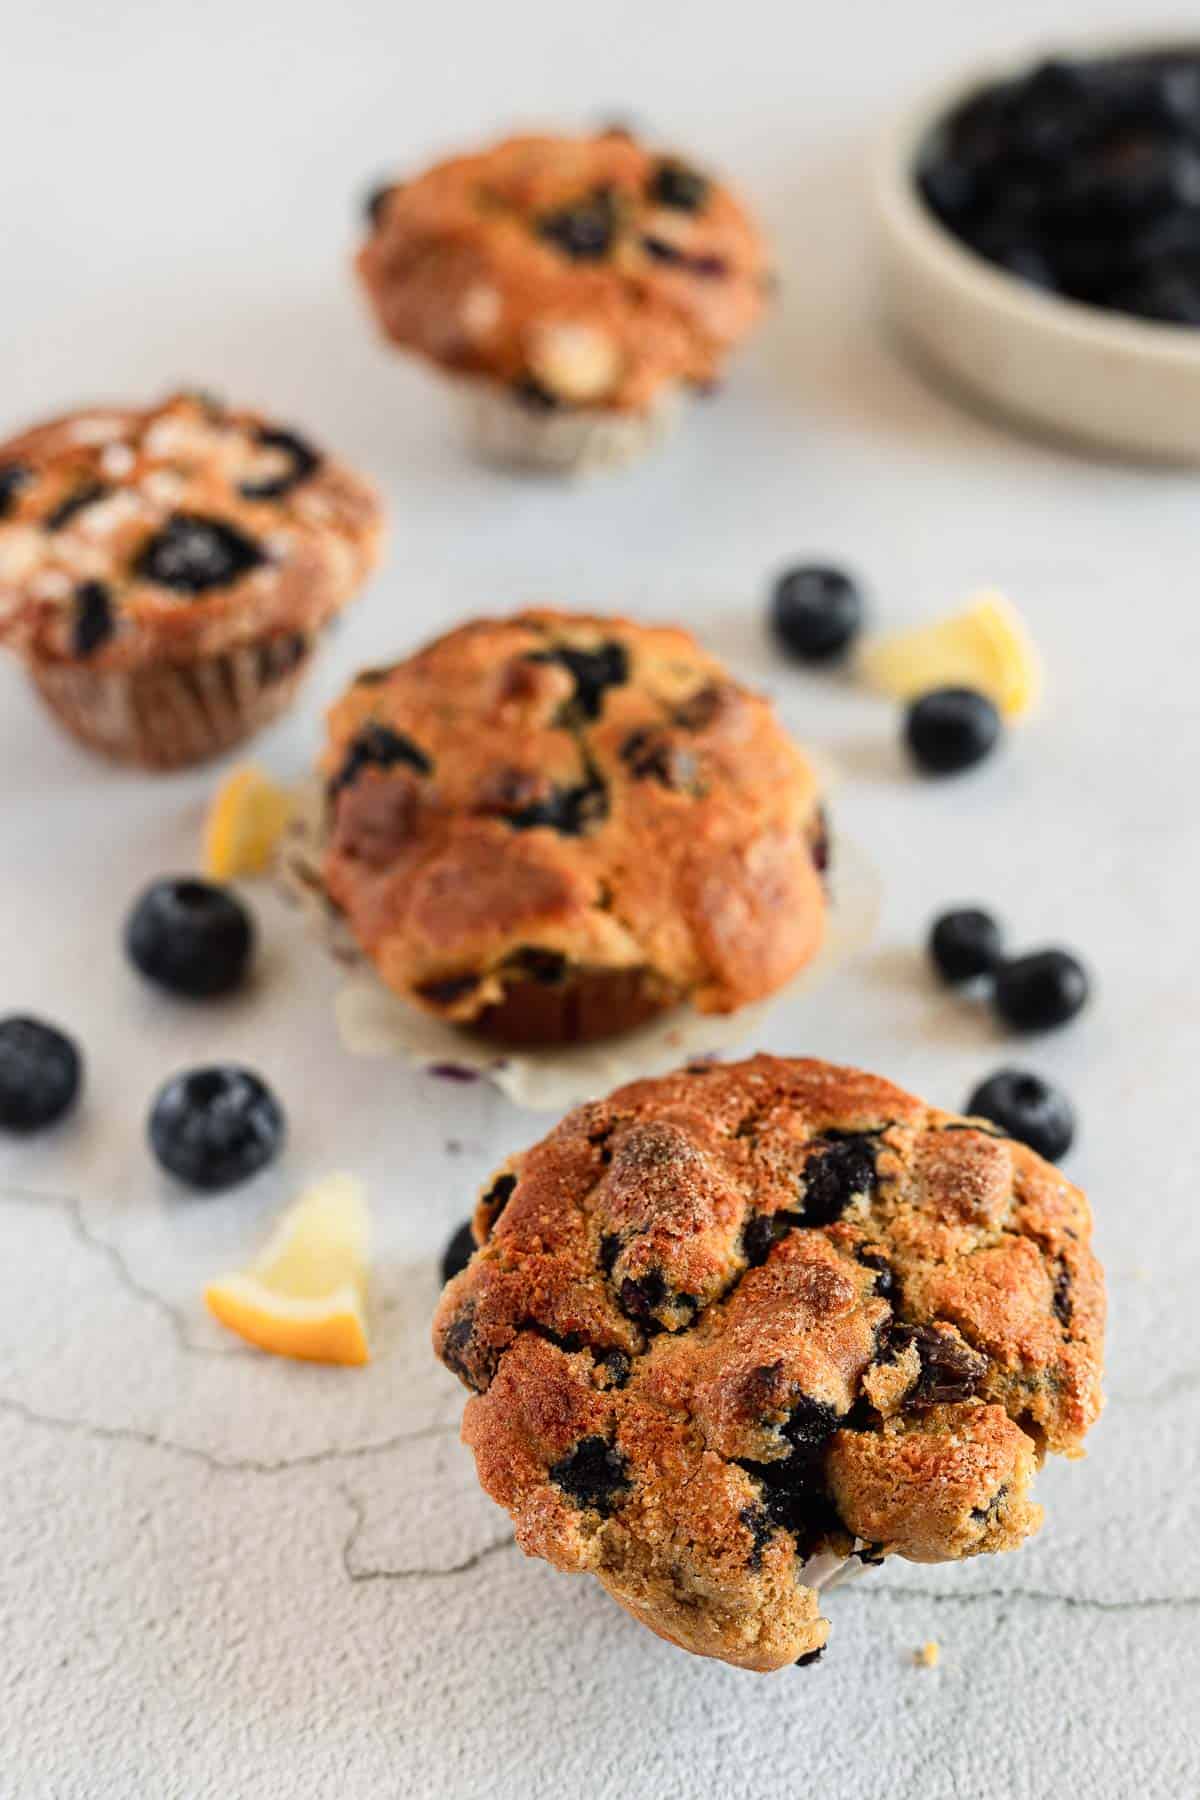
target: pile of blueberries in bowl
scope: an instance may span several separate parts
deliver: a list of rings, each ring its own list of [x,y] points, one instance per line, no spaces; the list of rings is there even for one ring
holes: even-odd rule
[[[985,260],[1037,288],[1083,304],[1163,323],[1200,326],[1200,44],[1192,46],[1082,60],[1047,60],[1021,76],[979,88],[954,108],[934,129],[920,149],[915,180],[927,206],[949,232]]]

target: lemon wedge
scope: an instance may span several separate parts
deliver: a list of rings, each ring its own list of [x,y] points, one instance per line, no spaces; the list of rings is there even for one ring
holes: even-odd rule
[[[293,809],[292,795],[253,764],[244,764],[234,769],[221,785],[212,802],[206,819],[204,838],[204,867],[209,879],[221,881],[264,873],[268,867]]]
[[[303,1360],[358,1365],[368,1362],[369,1354],[365,1315],[365,1297],[369,1227],[363,1184],[347,1174],[334,1174],[318,1183],[284,1213],[259,1257],[248,1270],[216,1280],[205,1290],[206,1305],[219,1321],[248,1342],[270,1353]]]
[[[869,682],[898,700],[909,700],[938,687],[965,686],[984,692],[1009,720],[1029,712],[1039,698],[1042,686],[1042,662],[1019,611],[1000,593],[981,594],[955,615],[915,630],[874,639],[865,645],[859,662]]]

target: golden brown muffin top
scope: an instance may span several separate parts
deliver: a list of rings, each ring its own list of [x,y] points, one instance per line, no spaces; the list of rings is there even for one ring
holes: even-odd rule
[[[0,636],[28,655],[117,670],[153,660],[179,661],[219,652],[267,634],[312,632],[351,597],[377,559],[382,526],[381,502],[370,484],[295,434],[250,411],[233,411],[202,395],[180,393],[149,409],[94,408],[40,425],[0,446]]]
[[[742,688],[685,631],[541,610],[467,624],[390,669],[365,672],[331,712],[325,760],[331,815],[324,869],[327,891],[388,986],[428,1011],[467,1024],[529,972],[647,969],[703,1011],[728,1011],[774,991],[814,954],[822,935],[826,904],[818,868],[820,817],[814,775],[763,699]]]
[[[356,259],[381,327],[390,338],[453,370],[490,377],[537,406],[579,405],[645,412],[665,387],[678,381],[704,387],[715,381],[726,353],[748,333],[763,310],[771,278],[767,247],[756,225],[730,190],[681,159],[649,150],[623,132],[586,137],[523,136],[441,163],[412,180],[378,191],[370,205],[371,233]]]
[[[760,1057],[637,1083],[574,1111],[538,1145],[510,1160],[487,1188],[475,1214],[476,1256],[445,1289],[433,1326],[436,1353],[474,1392],[463,1421],[484,1488],[513,1515],[520,1545],[567,1570],[589,1570],[654,1630],[689,1649],[761,1670],[819,1651],[828,1631],[801,1565],[829,1553],[939,1561],[1017,1546],[1042,1519],[1027,1491],[1045,1450],[1076,1456],[1099,1411],[1105,1299],[1086,1200],[1056,1169],[988,1124],[937,1111],[876,1077],[822,1063]]]

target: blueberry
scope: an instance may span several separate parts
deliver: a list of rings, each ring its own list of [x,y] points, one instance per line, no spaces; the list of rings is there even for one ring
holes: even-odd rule
[[[363,212],[370,230],[376,230],[380,226],[388,197],[402,185],[394,182],[386,182],[378,185],[369,190],[363,199]]]
[[[929,155],[918,172],[918,187],[928,207],[944,223],[957,224],[966,220],[973,210],[977,200],[977,179],[973,166],[940,146],[936,153]]]
[[[536,224],[537,234],[574,260],[600,260],[608,254],[617,230],[617,209],[612,190],[600,187],[593,194],[571,206],[562,208],[541,217]]]
[[[18,463],[0,464],[0,519],[5,517],[14,509],[19,492],[32,478],[32,471],[25,466]]]
[[[959,909],[942,914],[933,925],[929,940],[929,953],[938,972],[947,983],[957,984],[991,972],[997,967],[1003,957],[1003,941],[1000,927],[991,915],[981,909]]]
[[[985,695],[970,689],[949,687],[931,691],[915,701],[908,710],[905,725],[906,741],[917,764],[928,773],[941,775],[961,772],[983,760],[995,747],[1001,735],[1001,720],[995,705]]]
[[[996,1073],[976,1088],[968,1101],[966,1110],[970,1115],[990,1120],[1015,1140],[1027,1145],[1049,1161],[1058,1162],[1069,1150],[1074,1140],[1076,1127],[1075,1113],[1070,1101],[1060,1090],[1030,1072],[1006,1068]]]
[[[1113,303],[1116,309],[1154,322],[1173,325],[1194,326],[1200,324],[1200,269],[1169,265],[1152,270],[1139,280],[1114,292]]]
[[[87,481],[72,490],[44,520],[45,530],[55,532],[65,527],[76,515],[105,497],[110,490],[105,484],[97,481]]]
[[[848,574],[831,567],[816,565],[791,568],[778,579],[773,592],[770,617],[774,633],[789,655],[806,662],[825,662],[843,655],[862,626],[864,609],[860,586]]]
[[[689,212],[697,212],[706,205],[710,192],[710,183],[703,174],[676,160],[663,160],[657,167],[650,181],[649,196],[654,203],[668,208]]]
[[[556,723],[566,728],[584,720],[595,721],[600,717],[607,689],[628,682],[630,672],[628,652],[619,642],[608,642],[594,650],[565,646],[531,654],[529,661],[561,665],[572,676],[575,686],[573,698]]]
[[[37,1131],[58,1121],[75,1103],[82,1081],[82,1060],[77,1047],[58,1028],[28,1016],[13,1015],[0,1020],[0,1129],[22,1134]]]
[[[292,432],[280,429],[259,429],[255,442],[261,448],[279,453],[285,460],[285,467],[279,475],[239,484],[239,492],[243,498],[254,501],[278,499],[315,474],[321,466],[322,457],[304,439]]]
[[[111,592],[105,583],[96,580],[82,582],[76,589],[74,596],[74,618],[72,632],[72,647],[75,655],[85,659],[110,639],[115,629]]]
[[[149,887],[137,902],[126,923],[125,944],[130,959],[145,977],[172,992],[195,999],[229,993],[241,983],[253,948],[254,930],[250,914],[231,891],[203,880],[185,877],[160,880]]]
[[[171,1078],[154,1098],[149,1121],[149,1140],[154,1154],[165,1169],[187,1185],[205,1191],[220,1191],[250,1178],[276,1158],[285,1134],[285,1117],[278,1102],[258,1076],[243,1067],[214,1066],[191,1070]]]
[[[1050,949],[1029,954],[1002,964],[995,976],[994,1004],[1002,1020],[1015,1030],[1030,1031],[1049,1029],[1065,1024],[1077,1015],[1088,999],[1090,987],[1088,974],[1077,958],[1064,950]]]
[[[433,765],[427,755],[407,736],[377,722],[368,722],[351,742],[341,768],[329,783],[329,795],[332,800],[344,788],[352,784],[367,767],[389,768],[404,764],[422,776],[432,773]]]
[[[561,398],[531,374],[522,375],[513,385],[512,393],[517,402],[532,412],[541,413],[552,412],[559,409],[562,404]]]
[[[804,1224],[811,1227],[822,1227],[840,1219],[856,1197],[871,1197],[877,1187],[876,1147],[872,1138],[866,1135],[853,1135],[840,1139],[836,1139],[805,1167],[802,1212]]]
[[[958,1404],[972,1397],[987,1374],[987,1359],[951,1332],[938,1330],[928,1325],[893,1324],[888,1333],[888,1360],[894,1361],[912,1344],[917,1348],[920,1366],[918,1380],[904,1402],[906,1410],[916,1410],[939,1404]]]
[[[516,830],[546,827],[566,836],[581,836],[593,826],[601,823],[608,817],[609,805],[607,788],[601,778],[590,771],[587,780],[571,787],[555,787],[547,798],[505,815],[507,825]]]
[[[135,576],[192,596],[213,587],[229,586],[268,560],[262,548],[238,527],[219,519],[183,512],[172,514],[165,526],[145,543],[132,564]]]
[[[622,1455],[601,1436],[593,1435],[581,1439],[571,1452],[548,1470],[549,1478],[577,1507],[595,1510],[603,1516],[611,1515],[631,1488],[627,1465]]]
[[[443,1285],[447,1283],[467,1266],[476,1248],[470,1222],[466,1221],[456,1230],[445,1247],[441,1261],[441,1272]]]

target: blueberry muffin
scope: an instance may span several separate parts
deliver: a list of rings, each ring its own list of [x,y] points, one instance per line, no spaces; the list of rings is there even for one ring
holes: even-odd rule
[[[230,411],[207,397],[184,393],[147,410],[93,409],[43,424],[0,446],[0,637],[22,657],[35,684],[59,720],[87,745],[121,760],[161,769],[200,761],[249,736],[285,709],[306,670],[321,631],[357,591],[377,558],[382,524],[380,501],[367,482],[296,435],[246,411]]]
[[[519,1546],[567,1571],[590,1571],[635,1617],[677,1646],[757,1671],[816,1659],[827,1640],[816,1587],[841,1558],[944,1561],[1017,1547],[1042,1521],[1029,1487],[1047,1450],[1075,1457],[1099,1411],[1105,1297],[1086,1200],[1051,1166],[989,1125],[936,1111],[881,1079],[825,1064],[760,1056],[737,1065],[698,1067],[630,1086],[573,1112],[535,1148],[509,1159],[487,1187],[473,1218],[477,1254],[444,1291],[433,1326],[436,1354],[472,1391],[462,1426],[485,1490],[513,1516]]]
[[[743,689],[686,632],[611,619],[533,611],[465,625],[393,667],[365,672],[332,711],[323,768],[329,807],[323,877],[326,893],[389,988],[429,1014],[513,1045],[580,1042],[620,1032],[686,1000],[702,1012],[729,1012],[775,991],[817,952],[824,926],[827,840],[813,772],[762,698]]]
[[[623,131],[585,137],[519,136],[476,154],[453,157],[411,180],[377,190],[368,204],[369,233],[356,264],[385,336],[461,377],[478,447],[496,459],[562,470],[629,459],[658,433],[668,403],[680,388],[711,389],[729,352],[746,336],[763,311],[772,276],[763,235],[731,191],[688,162],[649,150]]]

